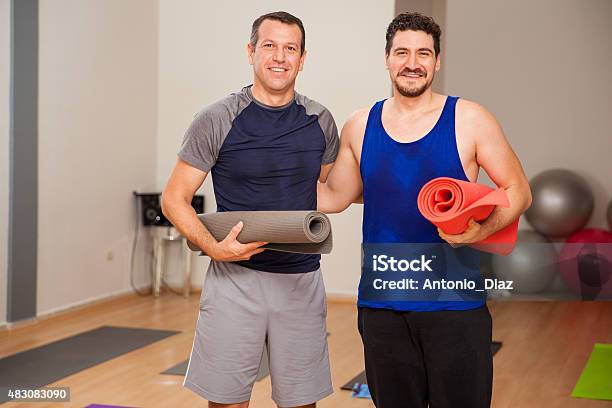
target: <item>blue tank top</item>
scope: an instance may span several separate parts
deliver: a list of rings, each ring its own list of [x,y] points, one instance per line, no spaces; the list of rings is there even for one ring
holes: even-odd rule
[[[364,211],[363,216],[363,243],[443,243],[437,232],[437,228],[422,216],[417,207],[417,196],[424,184],[437,177],[448,177],[469,181],[463,169],[457,147],[455,129],[455,109],[458,97],[448,96],[439,119],[429,133],[414,142],[399,142],[391,138],[384,129],[381,116],[384,100],[376,103],[370,110],[363,141],[360,165],[363,188]],[[360,284],[358,306],[409,311],[466,310],[481,307],[485,301],[372,301],[362,299],[363,279]],[[479,252],[463,246],[460,250],[472,257],[470,275],[478,274]]]

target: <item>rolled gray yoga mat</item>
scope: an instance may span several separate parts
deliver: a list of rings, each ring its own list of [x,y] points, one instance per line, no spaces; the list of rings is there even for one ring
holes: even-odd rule
[[[263,248],[277,251],[310,254],[330,254],[333,245],[330,219],[325,214],[315,211],[233,211],[197,215],[200,220],[218,242],[223,240],[234,226],[241,221],[245,224],[237,238],[240,243],[247,243],[261,241],[270,243]],[[189,248],[195,251],[201,251],[195,244],[188,242]]]

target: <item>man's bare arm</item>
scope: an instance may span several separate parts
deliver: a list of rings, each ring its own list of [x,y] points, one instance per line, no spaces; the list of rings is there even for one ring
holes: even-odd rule
[[[358,151],[357,146],[361,147],[361,142],[365,128],[365,123],[367,119],[367,111],[358,111],[350,117],[344,126],[341,132],[339,152],[335,162],[325,182],[317,184],[317,192],[318,210],[328,213],[337,213],[343,211],[352,203],[360,198],[362,191],[362,182],[357,157]]]
[[[223,241],[217,243],[215,239],[199,220],[195,211],[191,205],[192,197],[205,180],[207,173],[200,170],[179,159],[174,168],[162,195],[161,205],[163,213],[180,232],[185,237],[195,244],[214,260],[223,261],[231,261],[246,260],[265,249],[259,247],[266,242],[256,242],[242,245],[236,238],[244,226],[240,223],[233,227],[231,231]]]
[[[531,191],[520,162],[507,140],[499,124],[492,114],[478,104],[467,101],[462,101],[457,106],[459,120],[463,121],[463,128],[475,142],[477,164],[484,169],[494,183],[499,187],[504,188],[510,203],[509,208],[497,207],[489,217],[481,224],[472,222],[469,227],[463,234],[455,235],[447,235],[439,231],[442,238],[451,243],[474,243],[484,239],[515,221],[531,204]]]

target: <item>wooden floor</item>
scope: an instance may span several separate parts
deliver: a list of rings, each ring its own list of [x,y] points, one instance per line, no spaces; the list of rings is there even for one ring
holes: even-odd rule
[[[187,299],[171,294],[165,294],[159,298],[128,296],[92,306],[41,321],[35,324],[0,333],[0,358],[5,356],[104,325],[112,325],[177,330],[181,333],[58,381],[52,386],[70,386],[72,398],[71,403],[6,403],[2,407],[83,407],[92,403],[145,407],[206,407],[206,402],[182,386],[182,377],[158,374],[188,358],[193,340],[193,333],[198,311],[198,294]],[[570,394],[588,358],[595,342],[612,343],[612,302],[533,302],[502,301],[489,303],[494,323],[494,340],[503,341],[503,347],[494,358],[495,374],[494,379],[493,408],[513,407],[540,408],[612,407],[612,402],[570,398]],[[328,326],[332,376],[336,392],[319,403],[319,407],[339,408],[360,407],[374,407],[370,400],[352,399],[349,391],[340,391],[339,387],[363,369],[363,354],[356,326],[356,306],[346,303],[329,303]],[[270,398],[270,377],[255,384],[251,407],[275,407]]]

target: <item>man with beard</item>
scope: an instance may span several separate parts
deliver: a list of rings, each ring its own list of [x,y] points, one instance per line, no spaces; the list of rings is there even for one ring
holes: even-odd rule
[[[477,242],[515,221],[530,204],[531,196],[528,183],[520,164],[494,117],[480,105],[469,101],[435,93],[431,89],[435,74],[440,68],[440,29],[433,19],[417,13],[405,13],[397,16],[389,25],[386,35],[385,61],[393,86],[393,97],[376,103],[371,109],[356,111],[343,127],[339,155],[326,183],[318,185],[318,209],[327,212],[341,212],[363,194],[363,244],[400,243],[436,243],[467,244]],[[492,389],[491,318],[484,300],[447,301],[366,299],[360,283],[358,306],[358,324],[364,347],[367,380],[374,402],[378,408],[427,407],[489,407]],[[420,214],[417,205],[417,195],[425,183],[436,177],[448,177],[475,182],[481,166],[493,181],[505,190],[510,202],[509,208],[497,208],[483,224],[471,221],[468,229],[461,235],[447,235],[437,229]],[[478,274],[477,261],[469,272]]]
[[[306,57],[304,27],[299,19],[287,12],[275,12],[258,17],[252,25],[251,40],[247,46],[248,58],[254,72],[254,84],[207,107],[198,114],[187,131],[178,154],[179,158],[163,194],[163,212],[186,238],[200,247],[212,259],[202,291],[199,316],[190,360],[184,385],[209,401],[209,407],[247,408],[264,350],[267,346],[272,384],[272,397],[279,407],[314,407],[317,401],[332,393],[326,334],[325,290],[320,269],[320,256],[270,251],[262,252],[262,242],[244,244],[236,240],[243,224],[237,224],[223,241],[217,242],[200,222],[190,204],[194,193],[211,171],[218,211],[315,210],[317,180],[324,181],[338,150],[337,130],[330,112],[320,104],[295,92],[295,82]]]

